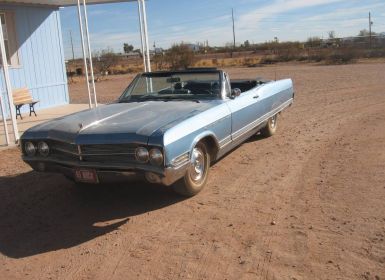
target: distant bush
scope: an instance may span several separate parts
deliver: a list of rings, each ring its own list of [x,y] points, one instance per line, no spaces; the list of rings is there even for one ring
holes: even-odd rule
[[[378,58],[385,57],[385,49],[373,49],[368,51],[367,51],[364,56],[366,58]]]
[[[308,56],[308,61],[317,62],[325,61],[327,58],[328,57],[326,53],[322,52],[318,52],[320,53],[314,53]]]
[[[266,56],[268,57],[262,57],[260,61],[260,64],[274,64],[278,62],[276,58],[271,56]]]
[[[250,67],[254,67],[258,66],[260,59],[258,58],[245,58],[243,61],[242,66]]]
[[[309,57],[304,55],[299,55],[301,56],[298,56],[296,60],[302,62],[302,61],[306,61],[309,60]]]
[[[162,54],[157,54],[153,57],[152,62],[154,63],[157,70],[164,70],[166,67],[166,59],[164,55],[163,56],[163,52]]]
[[[176,70],[185,69],[194,65],[195,60],[195,55],[192,49],[188,46],[184,44],[178,44],[180,45],[175,44],[170,48],[166,54],[165,59],[168,64],[169,64],[171,69]]]
[[[281,62],[285,62],[294,61],[298,59],[298,56],[297,55],[289,54],[281,54],[283,55],[278,55],[276,58],[277,61]]]
[[[123,65],[117,65],[110,67],[109,71],[110,73],[111,74],[124,74],[126,73],[126,69],[127,68],[123,67]]]
[[[113,52],[113,50],[109,48],[105,49],[98,52],[93,53],[93,62],[97,71],[103,75],[107,73],[111,73],[112,68],[117,66],[117,65],[119,61],[119,55]]]
[[[356,53],[352,50],[341,50],[343,51],[338,51],[331,54],[326,58],[325,63],[328,64],[346,64],[355,62],[356,57]]]

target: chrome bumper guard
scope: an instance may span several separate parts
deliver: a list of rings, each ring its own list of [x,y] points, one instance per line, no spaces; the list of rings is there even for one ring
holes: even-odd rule
[[[141,179],[145,178],[148,182],[153,183],[162,184],[167,186],[171,185],[184,176],[189,166],[189,162],[177,167],[168,167],[161,169],[155,168],[151,166],[140,166],[136,165],[128,166],[81,164],[65,161],[66,162],[49,160],[40,158],[36,158],[32,159],[27,157],[23,157],[23,160],[32,167],[35,171],[42,172],[60,173],[70,178],[74,178],[74,170],[77,168],[86,168],[95,169],[100,181],[106,183],[120,181],[126,181],[134,179]]]

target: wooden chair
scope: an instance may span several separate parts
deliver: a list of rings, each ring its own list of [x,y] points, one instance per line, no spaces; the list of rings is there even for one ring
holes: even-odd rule
[[[34,108],[35,104],[39,102],[39,100],[34,100],[28,88],[22,88],[18,89],[14,89],[13,92],[13,102],[15,106],[16,110],[16,119],[18,115],[22,119],[21,113],[20,110],[23,105],[29,105],[30,112],[29,116],[31,116],[32,112],[37,116]]]

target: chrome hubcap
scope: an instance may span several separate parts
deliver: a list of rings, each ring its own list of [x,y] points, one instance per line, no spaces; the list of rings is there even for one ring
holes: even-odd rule
[[[192,155],[192,162],[191,166],[190,175],[191,179],[196,182],[201,180],[203,178],[205,170],[205,158],[203,152],[198,148],[194,148]]]
[[[276,122],[277,116],[276,115],[272,117],[271,120],[271,128],[275,128],[276,126]]]

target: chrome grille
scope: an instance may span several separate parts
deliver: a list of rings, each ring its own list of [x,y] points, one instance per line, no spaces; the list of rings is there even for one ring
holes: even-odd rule
[[[50,156],[55,159],[60,160],[69,160],[74,161],[79,160],[79,154],[77,145],[59,141],[53,140],[47,142],[50,148]]]
[[[82,155],[86,156],[88,155],[92,156],[111,155],[133,155],[135,154],[135,150],[137,146],[132,144],[104,144],[102,145],[82,145],[80,146]]]
[[[138,145],[130,144],[104,144],[102,145],[82,145],[80,146],[82,158],[82,161],[86,162],[90,162],[105,163],[105,162],[112,163],[127,163],[135,161],[135,150]]]
[[[55,141],[51,140],[48,144],[49,144],[51,150],[53,151],[57,151],[63,153],[69,154],[78,155],[78,150],[77,145],[59,141]]]
[[[116,163],[118,164],[135,162],[135,150],[137,146],[136,144],[104,144],[82,145],[70,144],[65,142],[57,141],[50,141],[49,145],[51,149],[51,157],[58,160],[62,160],[79,161],[93,163]]]

